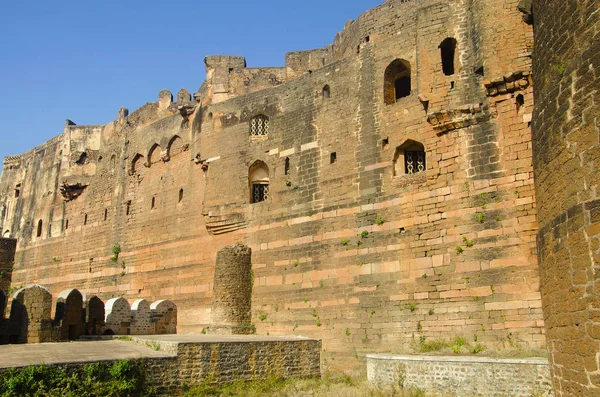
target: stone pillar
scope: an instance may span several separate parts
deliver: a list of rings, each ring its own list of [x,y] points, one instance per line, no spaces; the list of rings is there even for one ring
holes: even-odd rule
[[[599,276],[600,258],[600,67],[600,0],[533,0],[533,12],[535,39],[533,71],[535,92],[535,108],[533,120],[533,154],[539,229],[537,238],[543,311],[555,396],[600,396],[600,280]]]
[[[213,299],[209,332],[220,334],[249,334],[254,333],[254,329],[251,325],[251,296],[252,292],[251,259],[251,249],[244,245],[238,244],[221,249],[217,254],[213,292]]]

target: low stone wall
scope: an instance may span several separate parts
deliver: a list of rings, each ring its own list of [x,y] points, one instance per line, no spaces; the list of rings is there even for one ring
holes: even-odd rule
[[[497,359],[485,357],[439,356],[399,356],[379,354],[367,355],[367,370],[369,382],[373,385],[380,386],[388,386],[393,385],[405,388],[417,388],[426,392],[443,393],[444,395],[500,397],[511,396],[553,396],[548,360],[541,358],[519,359]]]
[[[184,387],[197,385],[206,381],[212,384],[226,384],[238,380],[250,381],[267,379],[272,376],[287,378],[320,378],[320,362],[321,340],[298,337],[271,337],[249,336],[175,335],[160,336],[131,336],[131,341],[122,343],[135,343],[149,348],[136,352],[136,358],[117,358],[108,354],[100,358],[96,352],[116,349],[108,340],[84,342],[95,345],[89,348],[97,360],[89,360],[89,356],[79,350],[63,355],[57,354],[52,357],[53,362],[44,361],[45,355],[52,353],[37,354],[38,359],[32,359],[31,348],[43,349],[44,344],[11,346],[22,350],[8,354],[25,357],[18,365],[2,362],[2,355],[0,351],[0,373],[11,367],[19,368],[47,363],[52,366],[65,368],[69,371],[75,371],[87,364],[100,361],[109,363],[123,359],[142,360],[146,385],[155,387],[161,395],[177,395]],[[57,344],[46,344],[52,348]],[[97,336],[104,339],[108,336]],[[106,346],[98,345],[107,342]]]

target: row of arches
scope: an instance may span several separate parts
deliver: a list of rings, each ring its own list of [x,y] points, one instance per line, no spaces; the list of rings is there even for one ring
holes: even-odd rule
[[[151,167],[153,165],[161,161],[165,162],[170,160],[170,158],[179,154],[185,150],[185,146],[182,139],[176,134],[168,143],[166,152],[163,153],[161,146],[155,142],[150,148],[145,155],[138,153],[135,154],[131,162],[130,174],[132,175],[138,171],[141,166]],[[145,162],[142,161],[146,158]]]
[[[412,90],[411,73],[411,65],[409,61],[402,59],[394,59],[387,67],[384,73],[384,103],[388,105],[396,103],[399,99],[410,96]],[[456,52],[457,42],[454,38],[447,38],[439,45],[442,68],[443,75],[450,76],[454,75],[457,68]]]

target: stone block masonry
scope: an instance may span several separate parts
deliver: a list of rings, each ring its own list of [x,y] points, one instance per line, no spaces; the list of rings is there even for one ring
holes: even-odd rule
[[[141,359],[146,375],[146,381],[149,386],[154,386],[165,395],[178,395],[185,386],[192,386],[207,381],[217,384],[225,384],[240,380],[246,381],[265,380],[273,377],[290,378],[320,378],[320,362],[321,342],[317,340],[297,337],[218,336],[207,335],[189,336],[172,335],[147,337],[133,336],[131,342],[115,340],[76,342],[70,343],[68,351],[60,344],[17,345],[7,346],[0,352],[0,372],[6,368],[45,364],[65,366],[69,369],[79,368],[88,363],[100,361],[107,362],[126,359]]]
[[[251,249],[243,245],[239,244],[221,249],[217,254],[213,299],[209,332],[221,334],[251,334],[255,331],[251,324],[252,273]]]
[[[324,339],[323,369],[363,372],[366,352],[386,352],[390,345],[408,349],[413,338],[476,337],[481,344],[500,349],[511,340],[529,348],[545,346],[535,239],[538,228],[534,194],[530,126],[533,98],[531,75],[532,27],[524,22],[516,0],[422,1],[389,0],[347,24],[326,48],[289,54],[283,68],[247,68],[243,56],[213,56],[206,58],[206,79],[193,96],[162,91],[156,101],[131,112],[121,109],[113,122],[98,126],[66,124],[62,135],[21,155],[5,159],[0,184],[0,205],[5,208],[0,227],[19,240],[12,277],[13,286],[37,281],[55,293],[75,286],[106,301],[117,296],[130,301],[168,299],[178,306],[178,333],[199,332],[211,325],[219,249],[240,243],[252,250],[252,271],[234,275],[252,286],[251,322],[260,335],[300,334]]]
[[[533,4],[533,17],[535,29],[535,60],[533,65],[536,103],[533,120],[535,183],[540,231],[537,235],[542,299],[549,353],[555,391],[557,396],[600,396],[600,317],[600,282],[597,277],[600,258],[600,186],[599,182],[600,148],[600,2],[596,0],[571,0],[563,1],[535,0]]]
[[[548,397],[553,395],[548,359],[499,359],[483,357],[439,356],[399,356],[379,354],[367,355],[367,372],[369,381],[372,385],[381,387],[391,386],[402,387],[407,389],[416,388],[431,393],[440,393],[444,395],[494,397],[517,396],[541,396]]]

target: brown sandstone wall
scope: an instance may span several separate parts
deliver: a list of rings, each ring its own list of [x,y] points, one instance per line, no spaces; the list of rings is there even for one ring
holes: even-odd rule
[[[563,1],[536,0],[534,4],[535,33],[536,37],[534,67],[536,106],[533,129],[534,143],[534,162],[536,173],[536,195],[539,205],[538,217],[540,225],[538,244],[544,316],[555,392],[560,396],[594,396],[600,394],[600,382],[598,356],[600,349],[600,325],[597,313],[600,308],[598,279],[597,274],[600,245],[600,219],[598,190],[599,140],[599,91],[598,68],[600,64],[600,4],[597,0]]]
[[[274,87],[240,94],[239,75],[244,73],[239,58],[230,77],[214,69],[196,96],[200,104],[186,113],[188,101],[170,102],[169,94],[101,128],[67,125],[58,145],[5,161],[0,190],[3,202],[13,201],[16,182],[24,186],[16,205],[20,212],[9,217],[10,233],[20,238],[13,283],[42,283],[54,293],[73,286],[106,300],[112,297],[169,299],[178,305],[178,332],[199,331],[209,324],[216,254],[222,247],[240,242],[251,247],[253,266],[253,320],[259,334],[299,334],[323,338],[326,369],[358,368],[365,353],[404,349],[419,339],[447,338],[460,334],[494,348],[544,346],[535,239],[537,229],[531,158],[530,116],[533,103],[530,73],[531,27],[523,23],[515,1],[424,1],[389,1],[361,16],[337,36],[323,67],[300,74],[316,62],[311,56],[291,56],[289,74],[299,76],[287,82],[272,81]],[[412,94],[389,105],[384,104],[385,69],[398,57],[411,64]],[[394,175],[395,160],[408,140],[424,145],[427,170],[413,175]],[[250,205],[249,168],[259,159],[269,168],[269,199]],[[449,36],[457,40],[457,68],[453,76],[443,75],[439,44]],[[75,200],[65,201],[57,191],[63,180],[87,182],[89,186]],[[258,113],[270,117],[268,139],[249,137],[249,120]],[[37,238],[34,223],[51,218],[52,230]],[[503,79],[507,74],[519,71],[522,85]],[[76,164],[82,151],[89,153],[86,164]],[[322,96],[325,84],[330,87],[330,98]],[[219,76],[219,92],[210,76]],[[517,95],[522,95],[524,104],[517,108]],[[496,35],[481,32],[494,26]],[[475,73],[484,64],[484,76]],[[285,175],[285,158],[291,167]],[[118,258],[111,250],[119,245]]]

